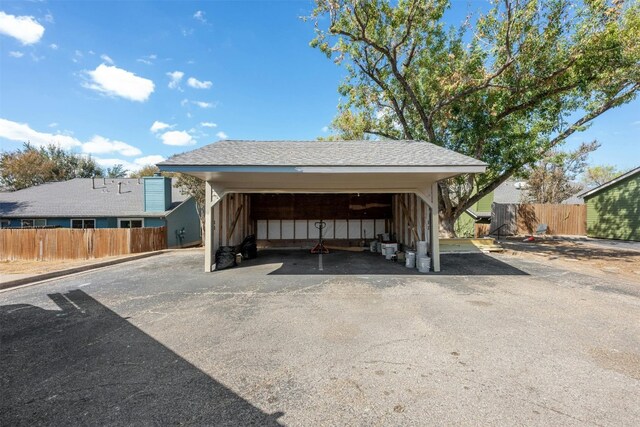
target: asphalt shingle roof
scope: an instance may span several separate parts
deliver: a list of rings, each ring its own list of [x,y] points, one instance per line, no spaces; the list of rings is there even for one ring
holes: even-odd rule
[[[136,179],[115,179],[107,178],[104,182],[102,178],[95,178],[95,189],[92,188],[92,178],[77,178],[68,181],[47,183],[37,186],[12,192],[0,192],[0,217],[131,217],[154,217],[163,216],[168,212],[144,212],[143,182]],[[172,209],[188,197],[181,194],[177,188],[172,187]],[[122,183],[122,193],[118,194],[118,182]]]
[[[481,161],[423,141],[396,140],[372,141],[259,141],[226,140],[210,144],[201,148],[173,156],[158,165],[229,166],[484,166]]]

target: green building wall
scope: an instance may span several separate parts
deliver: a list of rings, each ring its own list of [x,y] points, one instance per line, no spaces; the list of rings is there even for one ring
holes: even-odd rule
[[[590,237],[640,241],[640,174],[635,174],[599,192],[584,198],[587,206],[587,235]]]
[[[454,228],[458,237],[474,237],[475,231],[475,221],[473,217],[466,212],[463,212],[459,218],[455,221]],[[492,192],[485,196],[472,206],[471,210],[474,212],[491,212],[491,208],[494,198],[494,193]]]

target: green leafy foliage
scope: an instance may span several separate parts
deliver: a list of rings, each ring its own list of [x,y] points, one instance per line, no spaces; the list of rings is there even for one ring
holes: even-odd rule
[[[106,176],[110,178],[123,178],[127,176],[127,172],[130,172],[121,164],[116,164],[110,168],[107,168],[105,172]]]
[[[155,165],[148,165],[144,166],[140,169],[129,174],[131,175],[128,175],[132,178],[140,178],[148,176],[153,176],[154,174],[159,172],[159,168]]]
[[[550,150],[560,145],[573,133],[583,130],[596,117],[635,98],[640,87],[640,3],[602,0],[512,0],[492,1],[487,12],[469,16],[466,21],[456,26],[445,26],[444,15],[449,6],[449,0],[369,0],[316,0],[316,7],[309,19],[315,22],[316,36],[310,44],[347,69],[348,77],[337,88],[343,99],[332,127],[334,132],[330,139],[376,138],[424,140],[484,160],[489,166],[486,174],[444,180],[439,187],[441,223],[446,234],[454,234],[453,223],[461,213],[525,166],[539,161]]]
[[[36,147],[26,142],[22,148],[11,152],[1,152],[0,157],[0,187],[13,191],[52,181],[62,181],[77,178],[86,178],[96,176],[102,176],[103,171],[91,157],[68,152],[55,145],[51,145],[44,147]]]
[[[201,236],[205,236],[205,208],[206,198],[205,181],[197,177],[180,173],[174,174],[177,179],[176,186],[180,188],[181,194],[190,196],[194,198],[198,215],[200,220]]]
[[[595,165],[587,168],[583,176],[583,181],[588,188],[596,187],[604,184],[612,180],[623,173],[614,166],[610,165]]]
[[[577,177],[585,171],[589,154],[598,148],[599,144],[595,141],[590,143],[582,143],[578,149],[569,152],[556,150],[552,150],[532,166],[526,169],[524,173],[527,179],[528,203],[541,203],[556,204],[564,201],[582,190],[584,186],[577,182]]]

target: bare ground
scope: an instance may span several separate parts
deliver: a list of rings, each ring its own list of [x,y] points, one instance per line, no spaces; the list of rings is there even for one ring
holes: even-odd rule
[[[640,283],[640,251],[634,249],[607,247],[597,242],[578,240],[537,239],[533,242],[523,242],[521,238],[515,238],[499,243],[507,250],[510,255],[526,258],[531,256],[544,259],[553,264],[571,270],[590,274],[602,277],[617,277]]]

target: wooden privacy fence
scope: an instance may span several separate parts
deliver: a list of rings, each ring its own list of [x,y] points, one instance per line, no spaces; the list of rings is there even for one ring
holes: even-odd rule
[[[120,229],[115,228],[93,229],[68,229],[64,228],[48,229],[0,229],[0,260],[55,260],[88,259],[130,254],[159,250],[167,248],[166,227],[156,228],[142,228]]]
[[[586,235],[586,205],[556,204],[503,204],[493,203],[492,207],[491,232],[504,224],[506,224],[501,230],[501,234],[512,235],[534,234],[539,224],[548,224],[547,234],[560,235]]]

